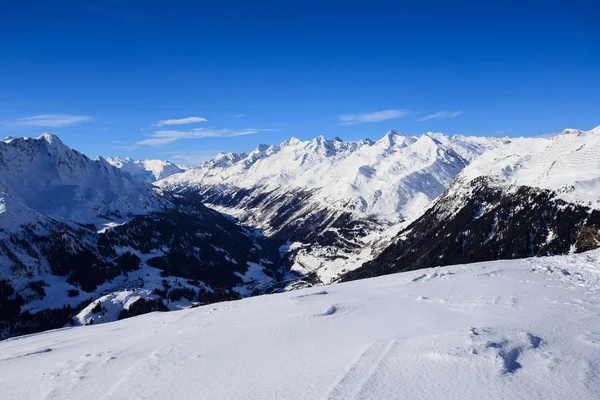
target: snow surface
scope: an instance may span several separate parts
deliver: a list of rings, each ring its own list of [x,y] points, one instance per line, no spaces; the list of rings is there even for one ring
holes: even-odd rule
[[[598,399],[600,388],[600,250],[576,255],[489,262],[429,269],[340,284],[247,299],[167,313],[154,313],[113,323],[64,329],[0,341],[0,392],[3,399],[199,399],[352,399]]]
[[[550,138],[527,138],[513,139],[510,143],[485,153],[461,172],[460,179],[471,180],[480,176],[486,176],[494,178],[499,184],[536,187],[556,191],[559,197],[569,202],[582,204],[596,208],[600,208],[600,127],[588,131],[569,129],[565,130],[560,134]]]

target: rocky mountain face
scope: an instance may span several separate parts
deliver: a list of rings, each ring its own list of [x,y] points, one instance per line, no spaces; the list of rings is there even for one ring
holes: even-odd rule
[[[394,242],[377,257],[343,276],[341,280],[353,280],[395,272],[452,264],[572,253],[590,250],[600,245],[600,128],[588,131],[567,130],[557,136],[546,139],[519,139],[484,154],[457,176],[445,191],[424,214],[399,232]]]
[[[375,142],[369,139],[353,142],[344,142],[338,138],[329,140],[321,136],[309,141],[291,138],[278,145],[261,145],[249,154],[223,154],[199,168],[192,169],[156,182],[164,190],[197,199],[218,210],[235,217],[243,224],[260,229],[263,234],[276,240],[288,242],[287,253],[292,269],[304,275],[315,273],[318,281],[327,282],[336,277],[341,270],[357,266],[358,255],[368,249],[374,236],[420,214],[429,203],[442,193],[451,179],[480,154],[503,143],[500,139],[454,136],[450,137],[434,133],[413,137],[390,130],[383,138]]]
[[[240,226],[216,211],[207,208],[199,202],[169,194],[99,158],[92,160],[66,146],[54,135],[46,134],[37,139],[10,138],[0,142],[0,310],[0,337],[60,327],[68,323],[91,323],[106,320],[107,305],[94,305],[95,312],[87,312],[87,318],[75,318],[78,311],[103,295],[123,291],[140,294],[134,299],[138,303],[111,305],[125,311],[134,307],[126,316],[155,309],[174,309],[196,301],[207,302],[252,294],[256,286],[273,280],[280,272],[278,244]]]

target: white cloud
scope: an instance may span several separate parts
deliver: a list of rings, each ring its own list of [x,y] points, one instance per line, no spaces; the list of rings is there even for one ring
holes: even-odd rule
[[[360,114],[348,114],[340,116],[339,119],[342,125],[351,125],[355,124],[366,123],[379,122],[391,119],[400,118],[406,116],[411,113],[407,110],[393,109],[391,110],[385,110],[376,112]]]
[[[159,146],[183,139],[199,139],[209,137],[235,137],[255,134],[262,131],[266,131],[268,130],[250,128],[248,129],[235,130],[225,129],[213,129],[197,128],[188,131],[174,130],[161,130],[151,133],[148,138],[136,143],[136,147],[145,145],[152,146]]]
[[[200,165],[216,156],[219,152],[204,150],[199,151],[185,152],[167,152],[157,153],[163,155],[167,155],[168,159],[177,164],[183,165],[192,166]]]
[[[532,137],[541,138],[549,138],[554,137],[560,134],[560,132],[556,132],[554,133],[537,134],[532,136]]]
[[[234,118],[242,118],[246,115],[242,114],[238,114],[234,116],[236,117]]]
[[[179,125],[195,123],[205,122],[208,120],[207,119],[200,117],[186,117],[188,118],[163,120],[156,123],[157,126],[174,125]]]
[[[79,116],[60,114],[46,114],[42,115],[38,115],[29,117],[22,118],[17,120],[17,124],[22,125],[44,127],[64,127],[73,125],[78,123],[85,122],[93,120],[92,116]]]
[[[462,114],[462,111],[455,111],[453,112],[439,112],[432,114],[426,115],[426,116],[422,118],[417,120],[419,122],[426,121],[431,119],[448,118],[453,118],[458,116]]]
[[[503,135],[507,134],[512,133],[513,129],[511,128],[505,128],[507,129],[497,130],[496,129],[495,134],[498,135]]]

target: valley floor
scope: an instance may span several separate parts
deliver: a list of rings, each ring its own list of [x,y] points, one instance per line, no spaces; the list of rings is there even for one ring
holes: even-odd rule
[[[263,296],[169,313],[154,313],[112,323],[59,330],[0,342],[0,398],[5,399],[346,399],[600,399],[600,250],[577,255],[461,265],[418,271],[274,295]]]

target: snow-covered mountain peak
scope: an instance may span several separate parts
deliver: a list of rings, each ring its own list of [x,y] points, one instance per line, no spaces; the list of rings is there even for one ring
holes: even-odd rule
[[[380,146],[388,148],[399,147],[404,147],[414,143],[416,139],[405,134],[399,132],[395,130],[389,130],[384,137],[379,140],[375,143],[376,146]]]
[[[111,215],[118,219],[133,214],[161,208],[164,203],[150,185],[137,179],[113,166],[101,157],[92,160],[64,144],[55,134],[45,134],[37,138],[14,138],[9,141],[0,142],[0,164],[2,171],[0,178],[0,185],[13,199],[5,217],[11,215],[19,225],[40,217],[35,213],[40,213],[60,221],[73,221],[82,223],[95,222],[100,219],[106,220]]]
[[[295,137],[290,137],[280,144],[281,147],[294,146],[299,144],[303,142],[299,139]]]
[[[259,144],[256,148],[252,153],[264,153],[269,149],[270,145],[266,144]]]
[[[206,190],[212,187],[229,187],[233,190],[262,190],[271,192],[275,190],[313,191],[313,200],[327,207],[335,207],[365,216],[373,213],[397,221],[399,214],[408,216],[441,193],[448,182],[470,161],[488,149],[497,147],[499,140],[491,138],[449,137],[439,134],[435,140],[425,135],[413,137],[392,130],[376,143],[368,139],[352,142],[344,142],[338,138],[328,140],[322,135],[307,141],[291,138],[276,146],[261,145],[246,157],[235,163],[208,162],[202,167],[161,180],[157,184],[173,190]]]
[[[112,158],[107,158],[106,161],[110,164],[148,182],[153,182],[157,180],[162,179],[174,174],[180,173],[186,170],[187,168],[179,166],[169,161],[148,159],[150,160],[134,160],[129,157],[116,157]]]
[[[562,135],[580,135],[586,132],[584,131],[576,129],[568,128],[566,129],[565,129],[559,134]]]
[[[217,168],[224,168],[229,167],[248,156],[246,153],[235,153],[231,152],[225,153],[221,152],[214,158],[204,163],[203,167],[210,169]]]
[[[593,135],[600,134],[600,126],[598,126],[588,131],[581,130],[577,129],[567,128],[569,129],[565,129],[559,134],[562,135]]]
[[[50,133],[48,132],[43,134],[37,139],[42,139],[49,143],[49,144],[53,144],[58,145],[63,144],[63,143],[56,134]]]
[[[573,129],[566,129],[559,135],[548,138],[517,138],[495,150],[485,153],[464,170],[460,176],[462,180],[469,181],[481,176],[491,177],[495,181],[505,185],[528,186],[556,191],[561,198],[568,201],[587,204],[595,208],[600,208],[600,137],[597,130],[585,131]]]

